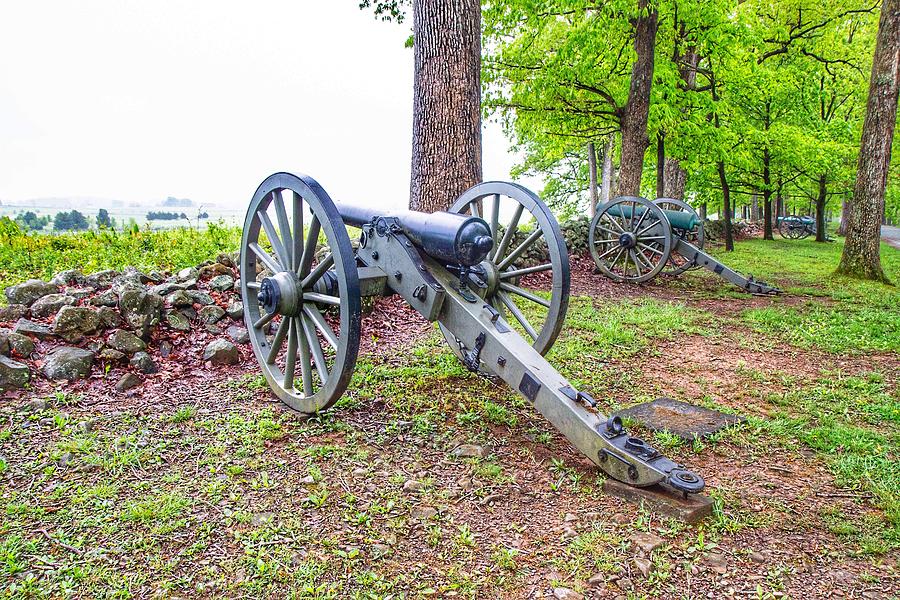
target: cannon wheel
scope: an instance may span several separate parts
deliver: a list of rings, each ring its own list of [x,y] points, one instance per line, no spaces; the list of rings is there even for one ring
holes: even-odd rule
[[[346,229],[334,204],[322,187],[313,178],[277,172],[263,181],[252,198],[245,221],[241,246],[241,290],[245,311],[245,320],[254,353],[265,377],[275,395],[291,408],[302,413],[311,414],[329,407],[341,397],[349,382],[356,362],[360,337],[361,309],[360,290],[355,258]],[[326,249],[317,252],[319,234],[324,234]],[[278,326],[273,335],[267,335],[273,326]]]
[[[673,233],[693,245],[702,250],[705,243],[705,236],[704,223],[694,208],[682,200],[671,198],[657,198],[653,203],[665,210],[670,210],[689,213],[696,217],[698,224],[694,229],[688,230],[673,227]],[[701,268],[693,261],[687,259],[675,250],[670,255],[669,265],[660,272],[665,275],[676,276],[692,269]]]
[[[640,283],[653,278],[665,268],[669,261],[673,245],[671,225],[662,209],[647,199],[630,196],[621,196],[611,200],[599,208],[589,227],[589,250],[595,263],[602,273],[613,280]]]
[[[553,214],[538,196],[526,188],[515,183],[491,181],[479,184],[464,192],[448,211],[483,218],[489,223],[494,240],[494,246],[485,262],[495,281],[493,285],[489,283],[486,300],[515,326],[517,322],[526,340],[530,340],[534,349],[543,355],[552,347],[563,325],[569,302],[570,268],[566,244]],[[522,277],[537,273],[549,273],[551,286],[550,299],[545,298],[517,285]],[[516,264],[519,258],[542,238],[549,249],[549,262],[522,268]],[[523,241],[512,245],[519,225],[533,221],[538,225]],[[454,351],[459,352],[458,339],[442,327],[442,332]],[[502,225],[501,216],[509,215],[510,221]],[[539,314],[540,323],[525,313]],[[511,312],[514,321],[508,319]]]
[[[790,218],[782,218],[779,224],[779,232],[783,238],[795,240],[802,239],[809,235],[806,231],[806,227],[799,220]]]

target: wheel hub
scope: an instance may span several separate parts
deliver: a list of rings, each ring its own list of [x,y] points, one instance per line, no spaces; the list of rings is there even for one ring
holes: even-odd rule
[[[275,313],[287,316],[297,316],[302,309],[302,296],[300,292],[298,279],[287,271],[283,271],[262,280],[257,298],[260,305],[267,313]]]
[[[482,280],[485,286],[485,297],[493,297],[499,289],[500,280],[499,276],[499,272],[496,266],[493,262],[487,260],[482,262],[476,267],[473,268],[473,272]]]
[[[624,248],[629,249],[634,248],[637,244],[637,239],[635,235],[631,232],[622,232],[619,237],[619,245]]]

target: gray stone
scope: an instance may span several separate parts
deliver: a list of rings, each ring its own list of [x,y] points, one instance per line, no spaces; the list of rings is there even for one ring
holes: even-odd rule
[[[121,314],[132,329],[136,330],[140,337],[148,340],[151,327],[159,323],[162,316],[164,301],[160,295],[141,291],[136,291],[128,290],[120,297],[119,308]]]
[[[130,332],[121,329],[116,331],[108,337],[107,344],[114,349],[124,353],[130,354],[147,349],[147,345],[143,340]]]
[[[645,578],[649,577],[652,569],[652,564],[650,560],[644,558],[636,557],[632,559],[632,567],[638,571]]]
[[[147,291],[163,296],[167,296],[175,291],[187,289],[181,283],[173,282],[166,282],[150,287]]]
[[[14,327],[14,332],[24,335],[27,335],[42,340],[49,339],[53,335],[49,328],[45,326],[23,318],[20,318],[16,323]]]
[[[134,373],[128,372],[122,376],[115,386],[116,390],[120,392],[126,391],[140,385],[142,381],[140,377]]]
[[[118,304],[118,295],[112,290],[105,290],[92,298],[89,302],[92,305],[97,306],[116,307]]]
[[[222,329],[218,326],[214,324],[205,324],[204,327],[207,332],[215,336],[220,336],[222,333]]]
[[[452,455],[458,458],[473,457],[483,457],[485,453],[482,446],[471,444],[464,444],[457,447],[452,451]]]
[[[11,304],[4,307],[0,307],[0,322],[13,322],[24,317],[28,309],[25,305],[19,304]]]
[[[244,309],[242,301],[234,301],[229,304],[226,309],[226,314],[234,320],[239,321],[243,320],[244,316]]]
[[[37,279],[30,279],[23,283],[5,288],[5,294],[10,304],[22,304],[30,307],[37,299],[50,294],[56,294],[60,292],[59,286],[54,284]]]
[[[173,292],[166,297],[166,302],[173,307],[183,307],[192,306],[194,301],[190,294],[186,290],[180,289]]]
[[[569,588],[563,587],[555,587],[553,590],[553,597],[557,600],[583,600],[583,595]]]
[[[78,301],[83,300],[92,296],[96,292],[90,288],[78,287],[73,288],[66,288],[66,295],[71,297]]]
[[[49,294],[38,299],[31,305],[30,312],[32,317],[37,317],[44,318],[55,314],[64,306],[70,306],[76,303],[76,299],[65,294]]]
[[[174,350],[173,344],[169,340],[164,340],[159,343],[159,352],[161,357],[165,358],[171,355]]]
[[[222,292],[230,290],[234,283],[234,278],[230,275],[220,275],[210,279],[209,285],[211,289]]]
[[[83,339],[85,335],[94,334],[100,326],[100,316],[94,309],[87,307],[63,306],[58,312],[53,324],[53,333],[71,343],[77,342]]]
[[[192,328],[189,320],[186,316],[175,310],[168,310],[165,315],[165,319],[169,327],[178,331],[188,331]]]
[[[630,536],[631,541],[643,552],[648,554],[661,546],[665,543],[664,539],[651,533],[636,532]]]
[[[145,352],[137,352],[129,363],[143,373],[148,374],[152,374],[157,372],[158,368],[156,364],[150,356],[150,355]]]
[[[102,329],[115,329],[124,326],[124,321],[116,310],[108,306],[102,306],[98,309],[98,313]]]
[[[687,441],[704,438],[726,427],[746,421],[742,417],[713,410],[666,398],[660,398],[650,402],[641,403],[621,411],[617,411],[615,415],[634,421],[653,431],[666,431],[676,435]]]
[[[250,338],[248,330],[245,327],[235,326],[228,327],[226,332],[229,338],[231,338],[235,343],[242,344],[246,344],[250,342]]]
[[[98,357],[101,360],[109,362],[117,362],[121,360],[126,356],[123,352],[110,348],[105,348],[99,352]]]
[[[89,375],[93,363],[94,357],[92,353],[80,348],[61,346],[48,353],[43,366],[43,373],[48,379],[57,380],[71,380]]]
[[[176,279],[180,282],[184,282],[190,280],[196,280],[199,276],[198,270],[192,267],[188,267],[179,271],[176,275]]]
[[[204,306],[211,305],[215,303],[212,297],[207,293],[197,290],[188,290],[187,292],[193,301],[193,302]]]
[[[21,389],[30,381],[30,371],[27,365],[13,360],[4,356],[0,355],[0,390]]]
[[[65,270],[57,273],[51,278],[50,283],[61,286],[69,287],[75,285],[82,285],[86,282],[86,278],[80,270],[74,269],[69,270]]]
[[[85,283],[91,287],[97,289],[109,287],[115,278],[121,274],[115,270],[104,270],[88,275],[85,279]]]
[[[414,506],[410,511],[410,518],[417,520],[427,520],[431,519],[437,515],[438,511],[434,508],[430,506]]]
[[[204,350],[203,359],[210,362],[215,365],[232,364],[238,363],[240,358],[238,350],[232,343],[222,339],[217,339],[209,343]]]
[[[403,488],[403,492],[415,493],[420,491],[424,489],[424,484],[418,481],[414,480],[409,480],[404,483]]]
[[[49,406],[49,401],[45,398],[33,398],[20,407],[20,411],[25,412],[40,412],[47,409]]]
[[[239,252],[235,252],[231,253],[220,253],[217,257],[215,261],[230,268],[237,268],[237,264],[239,261]]]
[[[24,335],[8,329],[0,329],[0,354],[11,356],[17,356],[27,358],[35,351],[35,344],[30,338]]]
[[[216,305],[209,305],[204,307],[199,311],[199,315],[202,321],[211,324],[216,323],[224,317],[225,311],[220,307]]]
[[[206,265],[199,268],[199,278],[203,279],[223,275],[230,275],[232,272],[228,267],[220,263],[214,263]]]

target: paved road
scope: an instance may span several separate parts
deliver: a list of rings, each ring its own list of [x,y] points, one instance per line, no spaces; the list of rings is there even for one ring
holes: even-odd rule
[[[895,248],[900,249],[900,227],[895,227],[883,225],[881,229],[881,234],[882,240]]]

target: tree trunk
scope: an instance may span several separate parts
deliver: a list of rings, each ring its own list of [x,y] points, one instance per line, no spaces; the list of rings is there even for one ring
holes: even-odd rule
[[[884,212],[885,194],[897,108],[900,79],[900,0],[883,0],[870,81],[866,115],[862,132],[856,182],[849,217],[845,244],[837,273],[867,279],[887,281],[880,262],[880,227]]]
[[[429,212],[447,209],[463,191],[482,180],[481,153],[480,68],[481,46],[481,8],[479,0],[413,0],[414,79],[413,126],[413,141],[409,208]]]
[[[657,133],[657,150],[656,173],[657,177],[656,188],[656,197],[660,198],[664,197],[665,187],[665,139],[664,135],[661,131]]]
[[[724,228],[725,238],[725,245],[726,251],[734,251],[734,243],[732,229],[732,210],[730,200],[730,191],[727,180],[725,171],[724,162],[720,160],[717,163],[718,174],[723,194],[723,209],[725,224]]]
[[[763,155],[763,176],[764,188],[763,192],[764,224],[764,240],[774,240],[773,232],[772,205],[771,199],[772,195],[771,182],[771,173],[770,168],[771,158],[770,153],[768,148],[764,148]]]
[[[587,145],[587,150],[589,170],[589,196],[590,200],[589,215],[593,219],[598,203],[597,176],[597,168],[595,147],[593,141],[589,141]]]
[[[850,202],[849,204],[846,194],[844,194],[842,198],[841,205],[841,214],[839,227],[836,233],[841,236],[846,236],[847,225],[849,217]]]
[[[621,117],[622,146],[617,194],[639,196],[644,156],[649,143],[647,132],[650,98],[654,68],[654,58],[656,35],[658,26],[657,19],[658,14],[655,8],[648,10],[648,0],[638,0],[639,15],[634,19],[635,28],[634,47],[637,57],[633,65],[628,100]]]
[[[826,237],[825,207],[827,196],[827,180],[825,174],[821,174],[818,179],[818,193],[816,203],[816,242],[826,242]]]
[[[751,196],[750,215],[750,219],[755,222],[759,220],[759,210],[758,193],[752,193]]]
[[[707,203],[703,202],[700,207],[700,217],[702,221],[706,221],[707,219]]]
[[[676,159],[666,158],[665,163],[664,184],[663,197],[678,199],[683,201],[686,182],[686,171],[680,165],[680,161]]]
[[[613,168],[612,155],[614,150],[615,140],[615,134],[610,134],[603,155],[602,179],[601,186],[601,200],[604,204],[610,200],[610,195],[613,188],[612,182],[613,174]]]

